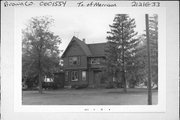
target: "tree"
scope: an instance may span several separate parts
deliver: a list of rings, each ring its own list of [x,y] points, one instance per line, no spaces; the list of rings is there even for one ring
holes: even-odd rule
[[[149,28],[150,38],[151,42],[150,40],[151,54],[151,66],[152,72],[151,70],[152,78],[152,79],[155,85],[156,84],[158,87],[158,16],[159,15],[156,14],[152,15],[149,19]]]
[[[150,50],[150,46],[149,31],[149,15],[147,14],[145,15],[146,23],[146,33],[147,47],[147,52],[148,58],[147,56],[148,60],[148,65],[147,63],[148,67],[147,66],[148,69],[148,87],[147,85],[148,91],[148,105],[152,105],[152,98],[151,83],[151,63]]]
[[[133,64],[133,57],[135,56],[136,48],[139,42],[138,39],[134,39],[134,36],[138,35],[136,34],[138,33],[134,31],[135,26],[136,28],[135,20],[130,18],[127,14],[116,14],[112,25],[110,25],[110,27],[111,31],[107,32],[109,35],[107,36],[107,40],[108,46],[106,50],[106,54],[108,65],[112,66],[114,69],[114,71],[120,71],[122,76],[122,80],[124,88],[124,92],[128,91],[126,89],[126,75],[129,71],[131,66],[132,68]]]
[[[151,65],[151,76],[153,83],[152,88],[154,84],[158,86],[158,18],[157,14],[155,14],[149,17],[149,33],[150,45],[150,49]],[[138,37],[140,38],[137,38],[141,41],[138,47],[137,54],[138,58],[137,58],[139,62],[138,65],[139,67],[137,71],[138,71],[138,76],[145,80],[144,81],[144,83],[147,79],[147,42],[146,35],[144,34]]]
[[[45,76],[52,76],[52,73],[56,71],[60,68],[59,64],[60,60],[59,53],[60,53],[59,46],[61,42],[60,38],[52,32],[51,33],[50,28],[55,20],[50,17],[46,16],[41,16],[39,17],[34,17],[29,20],[29,24],[27,25],[25,29],[22,30],[22,67],[23,79],[26,79],[31,76],[33,78],[37,77],[38,75],[39,92],[42,93],[42,82]]]
[[[134,59],[135,63],[134,61],[134,67],[133,71],[135,71],[135,73],[136,79],[139,84],[146,83],[147,81],[147,47],[146,47],[147,45],[145,41],[146,38],[145,35],[141,35],[139,36],[138,37],[139,43],[137,47],[136,48],[137,52],[136,50],[136,55]]]

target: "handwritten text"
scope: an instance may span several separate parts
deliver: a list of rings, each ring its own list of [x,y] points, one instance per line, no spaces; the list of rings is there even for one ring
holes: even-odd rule
[[[45,1],[43,1],[38,4],[41,6],[54,6],[65,7],[66,5],[66,1],[47,1],[49,2]]]
[[[116,7],[117,5],[113,3],[109,4],[111,3],[104,4],[99,2],[94,2],[86,3],[86,4],[83,2],[79,2],[77,3],[78,7]]]
[[[130,4],[132,4],[132,7],[160,7],[160,2],[145,2],[137,1],[139,2],[134,1]]]
[[[34,3],[31,1],[24,1],[14,2],[10,2],[6,1],[5,3],[4,1],[4,7],[8,7],[12,6],[16,7],[17,6],[32,6]]]

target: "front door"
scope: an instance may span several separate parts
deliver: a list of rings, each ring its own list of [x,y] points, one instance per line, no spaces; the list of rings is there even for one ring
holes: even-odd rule
[[[94,71],[94,83],[95,87],[98,87],[100,84],[100,80],[101,78],[100,73],[102,73],[98,71]]]

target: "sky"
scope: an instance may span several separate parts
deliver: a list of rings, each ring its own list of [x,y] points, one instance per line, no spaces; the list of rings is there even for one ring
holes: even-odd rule
[[[122,9],[118,8],[82,8],[72,7],[70,8],[54,8],[50,9],[38,8],[29,8],[27,9],[19,8],[15,10],[15,23],[19,30],[20,29],[24,29],[26,24],[28,23],[28,21],[31,17],[42,16],[46,15],[51,16],[55,21],[51,29],[52,31],[62,39],[60,47],[61,50],[65,50],[71,39],[74,35],[80,39],[85,39],[87,44],[88,43],[95,43],[106,42],[107,32],[107,31],[111,31],[109,25],[113,23],[113,20],[115,16],[115,14],[121,14],[121,13],[125,14],[129,14],[130,17],[135,19],[136,23],[136,26],[135,31],[137,31],[139,35],[142,34],[145,29],[145,15],[140,12],[134,12],[136,11],[128,12],[124,12]]]

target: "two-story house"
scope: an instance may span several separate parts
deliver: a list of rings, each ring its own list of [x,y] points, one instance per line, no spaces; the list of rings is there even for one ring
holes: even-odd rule
[[[86,45],[85,40],[81,40],[76,37],[73,37],[63,54],[62,56],[63,60],[65,75],[65,86],[70,86],[75,87],[81,86],[88,87],[97,87],[105,85],[105,82],[103,78],[102,80],[102,68],[104,67],[103,64],[101,64],[105,59],[105,51],[106,43],[87,44]]]

